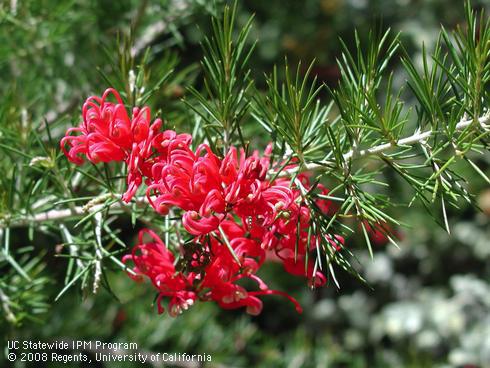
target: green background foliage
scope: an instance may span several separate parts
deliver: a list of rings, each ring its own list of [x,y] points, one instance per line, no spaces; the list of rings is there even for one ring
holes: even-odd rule
[[[206,120],[201,108],[209,108],[246,138],[239,143],[262,150],[271,137],[256,120],[269,121],[266,109],[248,110],[247,100],[230,101],[230,110],[207,104],[205,96],[214,95],[226,98],[240,90],[257,88],[257,106],[274,97],[274,80],[268,77],[277,64],[277,84],[286,80],[283,65],[286,56],[291,70],[302,78],[307,74],[335,90],[342,72],[336,62],[344,50],[340,36],[350,52],[355,52],[355,28],[362,44],[367,43],[369,30],[392,28],[392,38],[400,31],[409,74],[398,57],[387,64],[394,92],[411,79],[412,85],[401,92],[405,105],[401,117],[416,103],[425,83],[416,81],[424,62],[424,46],[430,54],[436,47],[441,23],[449,33],[466,22],[462,1],[369,0],[241,1],[237,4],[236,30],[246,29],[250,16],[254,15],[245,50],[255,47],[236,85],[213,89],[205,84],[214,77],[212,66],[201,66],[203,52],[199,44],[212,35],[211,16],[221,14],[225,3],[199,0],[88,1],[20,0],[0,3],[0,217],[6,225],[0,229],[0,289],[2,342],[11,339],[69,340],[74,339],[135,342],[146,352],[208,353],[214,358],[209,366],[238,367],[429,367],[490,366],[490,188],[484,177],[490,174],[489,153],[471,156],[474,167],[456,161],[455,170],[468,181],[477,205],[458,200],[458,208],[447,207],[447,220],[452,234],[446,232],[440,206],[417,201],[407,207],[415,193],[401,178],[374,161],[363,162],[363,170],[376,173],[360,186],[394,203],[387,213],[405,225],[392,224],[399,248],[384,241],[373,241],[368,251],[361,225],[345,220],[355,231],[347,236],[346,246],[359,260],[354,265],[367,284],[340,270],[336,275],[340,289],[331,280],[326,288],[310,291],[304,282],[284,273],[279,265],[270,262],[262,274],[271,287],[287,291],[301,302],[305,312],[299,316],[286,301],[273,297],[264,298],[264,311],[255,318],[240,311],[224,311],[209,303],[198,304],[176,319],[156,313],[151,285],[133,283],[117,264],[143,225],[147,210],[138,204],[111,214],[103,224],[104,236],[100,243],[94,231],[95,215],[75,219],[64,225],[57,221],[12,228],[7,225],[33,213],[84,205],[103,191],[121,193],[125,183],[113,178],[122,172],[118,167],[72,167],[60,153],[58,143],[66,128],[79,123],[81,105],[87,96],[100,93],[110,85],[122,91],[131,103],[146,101],[170,129],[195,133],[195,141],[207,138],[219,149],[229,144],[221,128]],[[103,272],[96,283],[96,264],[90,257],[100,251]],[[340,103],[355,100],[346,87],[336,98]],[[473,9],[490,11],[490,1],[472,1]],[[332,98],[325,87],[317,96],[326,106]],[[338,105],[319,113],[311,105],[311,114],[338,114]],[[318,152],[306,153],[296,141],[306,160],[317,159]],[[169,225],[161,218],[151,224],[163,230]],[[249,69],[256,82],[254,86],[243,80]],[[379,93],[383,99],[390,94],[382,83]],[[109,195],[96,204],[118,201]],[[136,88],[132,88],[130,70],[134,70]],[[316,130],[305,131],[303,137],[315,136]],[[246,50],[237,61],[245,64]],[[431,116],[430,103],[422,113]],[[390,185],[376,187],[375,180]]]

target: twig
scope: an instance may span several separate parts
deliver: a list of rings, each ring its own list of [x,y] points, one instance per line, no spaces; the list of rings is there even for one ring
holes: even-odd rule
[[[99,210],[104,206],[99,204],[88,206],[87,204],[82,206],[75,206],[70,209],[55,209],[33,215],[15,219],[7,220],[0,220],[0,228],[13,227],[25,227],[37,223],[41,223],[51,221],[64,220],[70,218],[75,218],[86,215],[89,213]],[[130,206],[132,203],[125,204],[122,200],[111,205],[108,209],[113,213],[122,210],[127,206]],[[137,198],[135,203],[140,204],[147,203],[146,198]],[[98,197],[88,202],[97,202]],[[106,197],[106,193],[102,196]]]
[[[102,214],[100,211],[96,213],[94,220],[95,220],[95,231],[96,241],[95,250],[96,254],[95,267],[94,279],[93,284],[93,293],[96,294],[98,289],[100,285],[102,272],[101,262],[103,257],[102,254],[101,249],[103,249],[102,238],[102,225],[103,219]]]
[[[367,155],[378,154],[397,146],[405,146],[414,144],[425,141],[435,133],[432,129],[424,132],[417,132],[410,136],[400,139],[395,142],[391,142],[383,144],[367,149],[356,151],[358,150],[350,150],[343,155],[344,160],[346,161],[353,158],[357,158],[367,156]],[[490,121],[490,114],[488,113],[478,119],[479,125],[485,130],[490,129],[489,123]],[[456,130],[460,131],[466,128],[472,124],[475,120],[463,120],[456,124]],[[324,162],[321,164],[315,163],[307,164],[304,168],[305,171],[315,170],[330,162]],[[279,174],[279,177],[283,177],[288,176],[294,173],[299,169],[296,168],[285,170]],[[271,170],[268,175],[273,175],[275,170]]]

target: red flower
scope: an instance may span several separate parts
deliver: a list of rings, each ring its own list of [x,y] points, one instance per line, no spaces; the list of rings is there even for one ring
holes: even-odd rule
[[[133,248],[132,254],[123,257],[124,264],[129,260],[133,261],[134,265],[132,270],[135,275],[129,272],[129,276],[137,281],[141,281],[143,276],[147,276],[152,282],[158,291],[159,295],[157,302],[159,313],[163,313],[164,309],[161,305],[162,298],[167,297],[171,298],[169,305],[170,314],[174,316],[180,313],[183,309],[187,309],[196,300],[196,296],[194,292],[187,290],[191,288],[192,274],[187,277],[180,273],[176,272],[174,264],[175,259],[173,255],[157,235],[152,230],[142,230],[139,234],[139,242],[137,246]],[[153,242],[146,243],[142,240],[146,233],[152,238]]]
[[[256,152],[252,156],[245,159],[243,152],[239,163],[237,157],[236,150],[233,146],[223,160],[219,159],[207,145],[203,144],[199,146],[195,153],[189,148],[191,140],[186,136],[179,139],[176,135],[168,133],[166,138],[158,137],[159,141],[164,142],[159,159],[152,167],[152,175],[147,192],[149,201],[156,211],[162,214],[168,213],[169,207],[174,206],[186,211],[183,216],[183,224],[187,231],[194,235],[200,235],[207,234],[217,229],[220,223],[232,209],[239,214],[251,207],[260,193],[265,176],[267,168]]]
[[[76,164],[82,164],[84,155],[92,163],[118,161],[125,161],[128,167],[128,175],[127,180],[128,188],[123,197],[124,201],[129,202],[143,180],[143,174],[151,170],[151,163],[146,161],[152,154],[152,141],[162,123],[159,118],[150,126],[150,109],[146,107],[133,109],[132,119],[129,119],[126,109],[119,94],[116,90],[108,88],[101,97],[92,96],[87,99],[83,106],[82,113],[83,120],[80,127],[68,129],[66,135],[60,142],[61,148],[69,160]],[[117,102],[115,104],[106,100],[113,95]],[[72,135],[72,133],[82,133],[79,135]]]
[[[182,222],[184,227],[187,231],[193,235],[198,235],[207,234],[217,229],[220,223],[220,217],[222,218],[223,216],[218,217],[218,216],[201,217],[196,211],[187,211],[182,218]]]
[[[83,158],[79,155],[85,155],[91,162],[96,163],[100,162],[121,161],[125,158],[125,149],[131,148],[131,123],[127,114],[126,110],[118,92],[111,88],[108,88],[101,97],[92,96],[87,99],[83,106],[82,113],[83,120],[80,127],[68,129],[67,134],[61,141],[61,148],[69,160],[77,164],[83,163]],[[105,101],[111,93],[117,101],[116,105],[115,103]],[[74,136],[70,135],[73,132],[78,132],[82,135]],[[70,148],[68,152],[66,149],[66,143]]]
[[[245,307],[248,313],[255,315],[261,312],[262,303],[257,297],[261,295],[270,295],[274,294],[284,296],[295,304],[297,310],[301,313],[301,308],[295,299],[283,292],[269,289],[265,283],[255,275],[265,259],[265,252],[257,242],[244,237],[243,230],[233,222],[227,220],[222,222],[224,230],[235,253],[241,260],[240,265],[236,262],[230,252],[217,238],[210,238],[211,246],[207,251],[210,260],[202,273],[198,273],[192,269],[200,265],[197,259],[201,258],[195,254],[191,257],[192,261],[186,272],[176,270],[174,256],[156,234],[150,230],[142,230],[139,235],[139,243],[134,248],[131,255],[123,256],[123,262],[133,261],[134,267],[129,275],[137,281],[141,281],[144,275],[148,277],[158,292],[157,304],[159,313],[163,313],[162,298],[169,298],[169,314],[175,316],[187,309],[198,299],[205,301],[213,300],[224,309],[232,309]],[[260,290],[256,291],[249,291],[235,283],[244,278],[249,278],[257,282]],[[152,241],[146,244],[143,238],[145,234],[151,235]],[[197,240],[206,240],[202,238]]]
[[[92,96],[83,104],[82,114],[83,120],[79,127],[68,129],[66,135],[61,141],[61,148],[70,161],[81,165],[85,157],[92,163],[122,161],[127,165],[127,189],[121,198],[128,203],[143,183],[147,185],[146,195],[151,206],[161,215],[167,215],[172,207],[179,208],[185,230],[195,237],[179,248],[180,257],[177,263],[174,255],[154,232],[147,230],[140,231],[138,242],[131,254],[124,257],[123,262],[133,261],[131,276],[136,282],[148,277],[158,293],[157,304],[159,313],[163,313],[162,301],[168,299],[169,315],[176,316],[199,300],[216,302],[222,308],[231,309],[244,307],[249,314],[257,315],[262,309],[262,302],[259,297],[265,295],[280,295],[291,301],[300,313],[301,308],[296,300],[284,292],[270,289],[257,275],[267,257],[272,255],[283,264],[284,270],[293,275],[305,277],[310,285],[317,287],[326,284],[326,277],[313,265],[318,247],[331,247],[335,251],[340,251],[344,243],[344,238],[333,234],[311,234],[312,215],[301,190],[311,191],[310,179],[301,173],[293,183],[290,179],[278,179],[272,182],[266,177],[271,166],[272,143],[268,145],[262,157],[257,150],[247,157],[243,149],[230,148],[223,159],[218,157],[207,144],[201,144],[194,151],[191,147],[192,137],[188,134],[178,134],[172,130],[160,131],[162,123],[158,118],[152,123],[149,107],[133,108],[131,119],[117,91],[109,87],[101,97]],[[320,199],[316,201],[316,209],[328,214],[332,210],[331,201]],[[239,283],[243,278],[256,282],[258,290],[248,290]],[[329,191],[319,183],[315,189],[325,195]],[[297,162],[291,162],[286,168],[296,168]],[[147,243],[144,239],[145,233],[152,239]],[[111,95],[116,102],[107,101]]]

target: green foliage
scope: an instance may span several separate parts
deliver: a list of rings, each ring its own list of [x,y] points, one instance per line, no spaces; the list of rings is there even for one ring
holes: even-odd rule
[[[13,325],[28,336],[30,322],[48,319],[51,323],[39,330],[45,336],[61,336],[70,331],[90,338],[99,333],[86,320],[92,315],[105,339],[135,337],[149,349],[182,349],[213,353],[221,363],[245,366],[260,362],[264,365],[321,366],[332,364],[366,367],[365,355],[373,365],[431,366],[430,357],[413,355],[413,339],[424,331],[396,335],[388,328],[399,312],[428,309],[435,303],[449,303],[466,295],[437,259],[448,259],[449,267],[461,267],[460,258],[472,267],[457,272],[489,273],[485,264],[488,221],[473,214],[475,194],[489,182],[490,21],[484,12],[476,13],[467,1],[461,26],[452,32],[447,26],[427,46],[403,33],[351,31],[343,41],[332,40],[328,54],[321,54],[316,63],[292,65],[296,58],[314,59],[310,48],[298,44],[281,67],[268,68],[263,78],[260,68],[282,58],[280,46],[288,43],[276,36],[286,33],[303,40],[323,25],[320,9],[339,6],[338,30],[345,30],[345,16],[359,11],[324,1],[286,2],[274,11],[284,16],[267,23],[269,8],[256,2],[227,6],[201,1],[125,1],[109,6],[92,2],[20,1],[16,13],[5,4],[0,5],[0,72],[4,77],[0,90],[0,241],[0,301],[3,312],[2,329],[14,334]],[[272,301],[265,319],[223,314],[211,306],[201,306],[177,321],[153,316],[143,288],[129,286],[121,258],[140,226],[158,229],[173,250],[183,243],[182,229],[173,216],[157,216],[142,199],[142,190],[129,206],[119,200],[125,186],[125,172],[119,165],[73,167],[57,148],[66,127],[78,124],[81,101],[92,91],[99,91],[109,85],[120,89],[131,107],[148,103],[169,129],[191,131],[197,142],[206,141],[219,155],[231,145],[240,145],[247,151],[273,140],[275,165],[269,170],[269,178],[290,177],[313,214],[309,238],[317,234],[321,241],[314,256],[316,269],[321,269],[338,288],[301,294],[307,311],[301,323]],[[377,248],[371,233],[375,228],[394,244],[403,222],[417,229],[409,233],[424,256],[411,248],[400,256]],[[449,277],[454,283],[439,295],[440,287],[424,288],[420,294],[399,295],[397,282],[444,284]],[[374,278],[371,257],[389,262],[393,283]],[[338,57],[339,84],[317,75],[333,56]],[[475,291],[474,314],[465,321],[468,333],[478,330],[479,307],[488,301]],[[376,348],[385,336],[393,340],[399,355],[394,364],[386,350]],[[335,272],[339,267],[377,288],[373,297],[342,272]],[[338,210],[325,215],[314,202],[318,199],[330,199]],[[361,296],[369,301],[348,312],[342,300]],[[329,234],[344,234],[347,247],[335,252]],[[315,186],[307,191],[295,177],[300,172],[308,172]],[[376,320],[376,327],[357,325],[354,316],[364,308],[366,320]],[[127,311],[129,320],[120,331],[114,325],[121,308]],[[294,280],[282,279],[273,264],[268,272],[283,286],[294,285]],[[464,345],[462,331],[440,346]],[[299,15],[298,6],[309,20],[297,27],[289,25]],[[429,224],[433,219],[454,236],[451,240]],[[203,55],[199,69],[193,45],[202,42]],[[468,277],[467,288],[482,289],[480,281]],[[319,182],[331,189],[326,196],[316,189]],[[392,21],[396,32],[407,25],[398,19]],[[444,329],[434,321],[433,333],[444,335]],[[383,9],[384,1],[374,1],[366,6]],[[323,296],[333,300],[330,305],[312,300]],[[203,40],[196,36],[194,20],[199,22]],[[229,361],[236,348],[245,356]],[[426,313],[423,318],[430,326],[434,317]],[[402,299],[411,298],[417,306],[403,304]],[[412,271],[414,260],[425,266]],[[431,10],[436,23],[443,17]],[[255,18],[249,17],[250,9],[259,11]],[[423,296],[434,292],[435,302]],[[207,14],[213,14],[209,32]],[[66,317],[66,309],[79,317]],[[299,168],[286,169],[294,161]],[[402,248],[411,242],[401,239]]]
[[[279,86],[277,71],[275,68],[272,76],[266,79],[268,90],[263,97],[257,90],[254,107],[255,112],[254,117],[266,130],[279,146],[288,147],[295,154],[289,157],[297,159],[302,164],[319,157],[326,148],[325,144],[322,140],[322,136],[325,136],[328,117],[331,106],[321,106],[318,97],[321,87],[317,86],[316,76],[310,84],[309,79],[313,63],[308,68],[306,72],[301,77],[301,65],[298,65],[294,78],[291,77],[286,60],[285,73],[285,82]]]
[[[200,109],[196,108],[191,100],[187,102],[187,106],[194,110],[205,122],[203,126],[207,140],[216,151],[218,145],[217,139],[221,139],[219,146],[223,147],[224,153],[228,149],[235,136],[239,137],[241,144],[246,146],[241,131],[241,125],[248,108],[248,92],[251,86],[250,71],[246,66],[255,46],[247,47],[246,42],[252,23],[251,17],[240,31],[238,35],[234,37],[237,2],[233,8],[225,6],[222,19],[216,18],[212,19],[213,34],[211,38],[205,37],[202,47],[204,51],[202,65],[204,73],[204,83],[205,95],[193,87],[189,87],[189,91],[197,99]]]

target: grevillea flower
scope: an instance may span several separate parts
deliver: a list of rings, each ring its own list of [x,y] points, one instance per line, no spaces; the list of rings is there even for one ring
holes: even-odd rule
[[[142,182],[144,172],[151,170],[151,165],[147,160],[152,154],[152,142],[162,123],[160,119],[156,119],[154,123],[150,125],[151,117],[150,109],[146,106],[142,108],[134,108],[130,119],[120,95],[116,90],[108,88],[101,97],[92,96],[87,99],[82,108],[82,122],[78,128],[71,128],[67,130],[66,135],[60,142],[61,149],[70,161],[79,165],[83,163],[85,157],[93,163],[117,161],[124,161],[128,167],[128,173],[127,180],[128,188],[123,197],[124,201],[129,202]],[[112,94],[117,103],[107,101]],[[74,133],[81,133],[78,135],[71,135]]]
[[[249,313],[258,313],[263,307],[258,295],[279,294],[291,298],[286,294],[270,290],[255,274],[262,265],[267,255],[271,253],[283,264],[285,271],[294,275],[306,277],[310,286],[319,287],[326,283],[326,277],[314,267],[314,259],[319,240],[318,236],[307,236],[311,218],[310,210],[305,204],[298,187],[285,178],[271,182],[266,179],[272,145],[268,147],[262,159],[256,151],[247,158],[242,150],[239,156],[236,148],[232,147],[221,161],[206,145],[201,145],[195,152],[190,149],[191,139],[187,136],[180,137],[168,131],[166,139],[159,139],[165,143],[159,161],[153,165],[147,193],[150,202],[157,212],[166,215],[171,207],[177,207],[183,210],[182,223],[185,229],[196,238],[199,243],[209,242],[209,262],[200,278],[200,285],[208,290],[204,297],[216,301],[223,309],[246,307]],[[256,291],[248,291],[234,282],[246,277],[256,280],[260,288]],[[330,236],[324,239],[338,251],[344,239]],[[329,211],[330,201],[317,200],[317,207],[324,212]],[[310,189],[309,180],[305,175],[299,175],[298,179],[306,189]],[[329,193],[321,184],[318,188],[322,194]]]
[[[255,274],[265,260],[265,251],[254,241],[244,237],[243,230],[232,221],[224,220],[223,225],[232,248],[241,261],[240,264],[235,261],[228,249],[212,237],[209,247],[206,251],[209,260],[202,270],[198,260],[202,258],[202,254],[199,258],[195,253],[191,255],[192,263],[186,267],[187,271],[177,271],[174,265],[175,260],[173,255],[157,235],[149,230],[142,230],[139,235],[139,242],[130,255],[123,257],[123,262],[133,261],[133,268],[129,274],[135,281],[141,281],[143,276],[148,277],[158,292],[157,304],[159,313],[163,313],[162,298],[169,298],[169,314],[174,317],[187,309],[198,299],[205,301],[214,301],[221,307],[225,309],[233,309],[245,307],[248,314],[257,315],[262,309],[262,303],[258,297],[264,295],[281,295],[294,303],[298,312],[303,311],[295,299],[283,292],[269,289],[265,283]],[[259,285],[259,290],[249,291],[235,282],[248,277]],[[145,242],[143,238],[146,233],[151,237],[151,242]]]
[[[130,149],[132,145],[131,134],[131,123],[126,110],[118,92],[110,88],[103,93],[102,97],[94,96],[89,97],[84,104],[82,110],[82,116],[83,120],[81,124],[78,128],[72,128],[68,129],[67,134],[61,141],[61,148],[69,160],[77,164],[83,163],[83,156],[94,163],[116,161],[123,161],[126,155],[126,150]],[[110,95],[114,96],[117,102],[115,103],[106,101]],[[82,134],[73,136],[71,134],[77,132]],[[67,152],[66,148],[66,143],[70,148]]]
[[[193,304],[196,299],[196,294],[186,289],[191,288],[192,274],[187,278],[181,273],[176,272],[174,264],[174,255],[167,248],[158,236],[152,230],[142,230],[139,234],[139,244],[133,248],[132,254],[123,257],[123,263],[132,260],[134,264],[132,271],[129,275],[136,281],[142,281],[143,276],[147,276],[155,286],[159,293],[158,303],[159,313],[162,313],[164,309],[161,306],[161,301],[163,297],[169,297],[170,301],[169,306],[170,314],[174,316],[180,313],[184,309]],[[145,243],[143,238],[146,233],[152,238],[151,242]]]
[[[201,144],[194,153],[190,148],[191,140],[187,137],[180,138],[172,134],[167,134],[168,139],[161,139],[165,146],[159,161],[152,166],[152,176],[147,192],[149,201],[156,211],[162,214],[166,214],[170,207],[174,206],[186,211],[183,216],[183,224],[187,231],[195,236],[207,234],[215,230],[224,219],[229,211],[243,203],[249,204],[251,199],[260,187],[260,179],[264,180],[267,167],[260,160],[257,153],[238,163],[235,147],[231,148],[225,158],[221,161],[206,144]]]
[[[326,277],[313,265],[319,246],[328,247],[340,252],[345,240],[336,234],[312,234],[310,230],[313,215],[301,192],[311,190],[310,180],[303,174],[297,175],[296,180],[282,178],[272,181],[267,177],[271,166],[272,143],[268,145],[262,157],[257,150],[247,156],[243,150],[231,147],[223,158],[216,155],[206,143],[192,149],[192,136],[169,130],[161,131],[162,121],[158,118],[151,124],[151,113],[149,107],[133,108],[130,118],[119,93],[110,87],[101,97],[93,96],[87,99],[82,110],[82,122],[79,127],[68,129],[66,135],[61,141],[61,148],[69,160],[76,164],[82,164],[85,158],[93,163],[117,161],[125,163],[127,172],[127,189],[121,198],[128,203],[141,185],[147,184],[146,194],[150,204],[158,214],[166,216],[174,208],[172,216],[181,215],[182,226],[193,237],[178,249],[178,262],[174,255],[152,230],[144,230],[139,233],[138,243],[122,261],[133,263],[129,276],[138,281],[148,278],[158,292],[157,303],[159,313],[164,313],[163,300],[168,299],[168,313],[174,317],[198,301],[213,301],[225,309],[245,308],[249,314],[255,315],[261,312],[263,306],[260,297],[267,295],[280,295],[291,301],[300,313],[301,308],[295,299],[282,291],[272,290],[256,275],[267,259],[274,259],[282,263],[285,271],[293,275],[305,277],[311,286],[318,287],[326,284]],[[318,199],[315,204],[317,210],[329,215],[333,208],[328,200]],[[257,286],[248,291],[241,282],[244,278],[253,282]],[[329,191],[318,183],[315,189],[325,196]],[[297,163],[293,161],[287,164],[286,168],[296,169]]]

